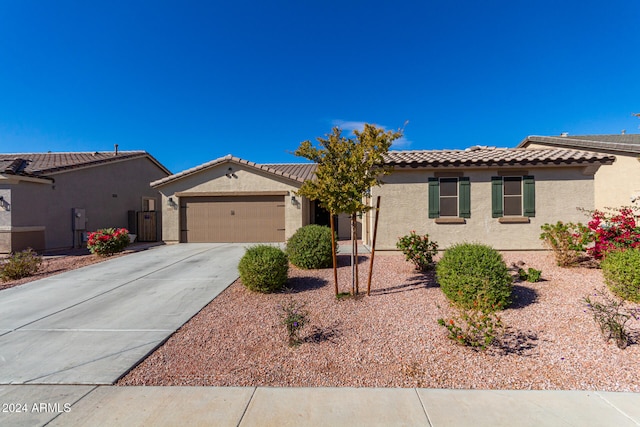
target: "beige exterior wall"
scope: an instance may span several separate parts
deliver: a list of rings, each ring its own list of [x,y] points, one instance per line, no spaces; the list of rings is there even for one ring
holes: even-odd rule
[[[491,195],[491,177],[498,175],[498,169],[461,170],[471,181],[471,218],[466,219],[464,224],[436,224],[436,220],[428,218],[428,178],[434,176],[434,170],[408,170],[398,169],[384,179],[385,185],[373,189],[371,202],[375,204],[375,196],[381,195],[381,201],[376,250],[396,250],[395,246],[399,237],[408,234],[413,230],[420,234],[427,234],[443,249],[460,242],[480,242],[501,250],[533,250],[544,249],[539,238],[541,225],[559,221],[586,221],[586,215],[575,208],[593,209],[594,203],[594,177],[582,168],[553,168],[537,169],[529,168],[526,173],[535,176],[536,214],[527,224],[501,224],[498,218],[492,218]],[[368,224],[364,237],[365,243],[371,244],[373,222],[373,210],[364,224]]]
[[[602,165],[595,175],[595,209],[613,208],[632,205],[631,198],[636,196],[640,199],[640,163],[638,160],[638,156],[610,151],[601,151],[605,153],[613,155],[617,158],[612,165]],[[526,148],[549,148],[549,145],[530,143]]]
[[[226,162],[216,166],[157,187],[162,197],[161,204],[163,215],[162,240],[166,242],[178,242],[180,238],[180,205],[179,198],[175,193],[228,193],[232,195],[247,192],[254,193],[276,191],[285,191],[289,193],[285,196],[285,238],[288,239],[299,227],[309,224],[310,210],[309,202],[300,196],[295,196],[297,202],[293,205],[291,198],[300,185],[294,181],[283,178],[232,162]],[[225,175],[229,173],[231,167],[234,175],[230,178]]]
[[[44,228],[45,249],[69,248],[80,241],[79,231],[75,237],[72,228],[72,208],[82,208],[86,210],[86,231],[92,231],[108,227],[128,227],[128,210],[141,211],[143,197],[159,198],[158,192],[149,186],[149,182],[165,177],[166,173],[150,160],[145,157],[80,169],[76,169],[49,175],[56,180],[48,183],[32,182],[21,182],[11,185],[11,215],[10,224],[6,224],[4,213],[0,210],[0,224],[6,231],[11,229],[15,233],[28,233],[13,240],[15,242],[25,242],[27,238],[37,242],[37,230]],[[24,247],[13,247],[8,250],[22,250]],[[7,252],[7,248],[0,247],[0,251]]]

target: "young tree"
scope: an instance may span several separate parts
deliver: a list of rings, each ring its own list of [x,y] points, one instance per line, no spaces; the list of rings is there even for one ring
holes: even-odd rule
[[[350,215],[351,221],[352,252],[351,256],[352,276],[352,295],[358,294],[357,267],[355,260],[357,253],[357,215],[372,209],[364,203],[364,198],[373,186],[382,185],[380,178],[391,171],[384,164],[384,156],[388,151],[393,141],[403,136],[402,130],[387,131],[374,125],[365,124],[362,131],[354,130],[354,138],[345,138],[338,127],[334,127],[331,134],[326,135],[326,138],[316,138],[321,147],[315,148],[310,141],[303,141],[294,154],[317,163],[316,179],[305,182],[297,193],[311,200],[318,200],[321,206],[329,211],[332,219],[334,214],[345,213]],[[334,279],[337,293],[337,269],[334,244]]]

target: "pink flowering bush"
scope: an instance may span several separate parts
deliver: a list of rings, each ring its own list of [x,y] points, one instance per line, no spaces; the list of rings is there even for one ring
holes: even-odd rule
[[[640,228],[637,221],[638,217],[632,207],[622,207],[612,211],[612,213],[596,210],[592,214],[592,218],[588,224],[589,240],[593,241],[593,246],[586,249],[588,254],[599,260],[603,259],[608,252],[616,250],[640,247]]]
[[[91,253],[103,256],[108,256],[123,251],[130,243],[129,233],[127,229],[123,228],[116,229],[114,228],[107,228],[105,229],[100,229],[97,231],[89,234],[87,246]]]

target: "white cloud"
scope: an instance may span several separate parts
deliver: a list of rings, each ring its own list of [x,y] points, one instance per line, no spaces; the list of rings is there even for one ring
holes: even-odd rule
[[[332,126],[341,128],[341,130],[346,131],[350,134],[355,130],[362,131],[366,122],[355,121],[333,120],[332,122]],[[404,136],[394,141],[391,147],[392,150],[408,149],[412,145],[412,141],[409,140]],[[388,130],[386,126],[370,123],[376,126],[380,127],[385,130]]]

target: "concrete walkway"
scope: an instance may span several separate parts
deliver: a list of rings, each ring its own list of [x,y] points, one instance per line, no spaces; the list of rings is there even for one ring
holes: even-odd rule
[[[287,426],[498,426],[612,426],[619,427],[640,425],[640,394],[575,391],[493,391],[351,388],[179,387],[150,387],[9,385],[0,387],[0,401],[11,406],[0,413],[0,426],[193,426]]]
[[[160,246],[5,290],[0,293],[0,384],[112,384],[158,346],[238,277],[237,264],[245,250],[242,244],[186,244]]]

